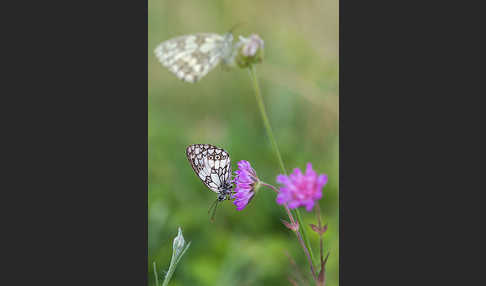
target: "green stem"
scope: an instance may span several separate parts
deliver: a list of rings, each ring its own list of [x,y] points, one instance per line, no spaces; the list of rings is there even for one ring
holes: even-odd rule
[[[158,273],[156,269],[156,264],[154,260],[153,265],[155,278],[155,282],[156,286],[159,286],[158,277]]]
[[[191,242],[190,240],[181,252],[177,254],[174,249],[172,255],[172,256],[168,271],[166,273],[162,286],[167,286],[178,264],[185,253],[189,248],[191,244]]]
[[[264,124],[267,134],[268,135],[274,150],[275,151],[280,165],[281,171],[285,174],[287,173],[277,144],[273,134],[272,130],[265,108],[263,100],[258,82],[256,74],[256,69],[254,65],[250,65],[249,71],[252,81],[258,105]]]
[[[315,261],[312,248],[308,237],[306,229],[307,225],[304,225],[301,216],[300,212],[297,208],[293,210],[295,211],[297,220],[301,226],[302,235],[308,248],[311,255],[311,259],[315,262]]]
[[[175,270],[175,266],[172,262],[171,260],[171,263],[164,279],[162,286],[167,286]]]
[[[295,231],[295,233],[304,252],[309,262],[312,275],[317,284],[318,278],[315,270],[313,261],[312,254],[310,250],[303,240],[301,235],[299,231]],[[287,204],[285,202],[284,206],[287,213],[292,224],[295,224],[295,220],[294,217]],[[269,188],[276,192],[278,195],[278,189],[273,186],[269,184],[262,182],[260,182],[260,184]],[[303,227],[303,226],[299,221],[299,229]]]
[[[250,65],[249,70],[250,77],[252,81],[254,90],[258,105],[264,124],[266,131],[278,159],[281,170],[285,175],[287,174],[280,152],[278,146],[274,137],[272,129],[266,112],[265,107],[261,93],[260,88],[256,74],[256,69],[254,65]],[[302,236],[309,251],[310,252],[311,260],[315,262],[311,245],[307,235],[306,226],[303,222],[300,213],[298,209],[295,209],[296,218],[300,226],[300,229],[302,233]]]

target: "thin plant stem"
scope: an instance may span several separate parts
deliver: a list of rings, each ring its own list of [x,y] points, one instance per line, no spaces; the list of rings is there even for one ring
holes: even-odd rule
[[[322,229],[322,225],[320,211],[320,207],[318,202],[315,209],[317,219],[318,221],[318,225],[319,229]],[[323,261],[323,243],[322,234],[319,235],[320,245],[320,261],[322,265]]]
[[[260,181],[260,184],[267,187],[271,189],[277,193],[279,193],[278,189],[272,185],[265,183]]]
[[[156,286],[159,286],[158,275],[156,268],[156,264],[154,260],[153,265],[154,270],[155,282]]]
[[[302,236],[298,230],[294,231],[305,254],[308,261],[310,265],[311,272],[315,282],[317,283],[318,279],[314,268],[313,262],[308,249],[302,238]],[[295,226],[296,222],[292,214],[292,213],[288,207],[287,203],[284,203],[284,207],[292,224]],[[273,190],[277,193],[279,192],[277,188],[276,188],[272,185],[262,182],[260,182],[260,184],[269,188]],[[300,222],[299,225],[300,227]]]
[[[273,148],[276,154],[280,167],[281,171],[286,175],[287,173],[277,144],[267,115],[256,73],[256,69],[254,65],[250,65],[249,70],[250,78],[251,78],[257,102],[264,124],[266,132],[271,142]],[[305,227],[305,225],[302,220],[299,210],[295,208],[295,212],[297,220],[302,227],[300,228],[302,233],[303,238],[309,250],[311,257],[312,261],[314,261],[313,253],[311,245]]]
[[[305,246],[305,244],[299,231],[297,231],[295,232],[300,243],[303,248],[304,252],[305,253],[310,265],[311,271],[313,277],[315,282],[318,283],[318,281],[315,270],[313,266],[312,260],[308,250]],[[288,207],[285,208],[288,210]]]
[[[164,279],[163,284],[162,286],[167,286],[175,270],[175,268],[173,264],[174,263],[171,263],[167,272]]]
[[[311,246],[307,233],[305,226],[301,217],[300,211],[297,209],[295,209],[296,216],[298,221],[303,227],[301,228],[302,232],[302,235],[308,247],[311,254],[311,257],[313,261],[315,261],[313,255],[312,247]]]
[[[178,264],[185,253],[189,248],[191,244],[191,241],[189,241],[182,251],[178,254],[176,254],[173,250],[173,252],[170,264],[165,276],[162,286],[167,286]]]
[[[287,173],[280,153],[278,146],[274,137],[273,133],[265,108],[258,81],[256,74],[256,69],[254,65],[251,65],[249,69],[250,74],[255,92],[256,97],[258,105],[264,124],[266,131],[278,159],[279,164],[282,172],[285,174]]]
[[[323,225],[322,225],[320,208],[319,204],[317,204],[315,210],[316,217],[318,221],[319,235],[320,255],[320,271],[318,275],[318,285],[321,286],[325,286],[326,281],[325,280],[325,267],[329,254],[329,252],[324,260],[323,251],[323,233],[321,232],[323,229]]]

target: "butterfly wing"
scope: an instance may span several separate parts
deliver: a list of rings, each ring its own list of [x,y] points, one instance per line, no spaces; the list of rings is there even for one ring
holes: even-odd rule
[[[206,75],[210,71],[219,63],[225,51],[224,47],[226,47],[225,37],[221,35],[212,33],[198,33],[200,34],[187,35],[176,37],[163,42],[157,46],[154,52],[160,62],[181,80],[192,83],[196,82]]]
[[[208,144],[195,144],[187,147],[186,150],[186,156],[196,174],[207,187],[213,191],[218,193],[222,190],[220,188],[230,181],[231,173],[230,155],[221,148]]]

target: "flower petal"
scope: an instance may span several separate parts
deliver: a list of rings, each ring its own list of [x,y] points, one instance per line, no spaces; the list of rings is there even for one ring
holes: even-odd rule
[[[310,161],[306,166],[305,175],[300,169],[295,168],[289,176],[281,174],[277,176],[276,181],[282,185],[276,199],[279,204],[287,203],[289,208],[296,208],[303,205],[307,211],[311,211],[318,200],[322,198],[322,189],[327,182],[327,175],[323,174],[318,175],[313,169]]]
[[[230,197],[235,200],[233,202],[239,211],[243,210],[248,204],[251,200],[255,193],[254,187],[259,181],[256,176],[256,172],[252,169],[251,165],[247,160],[242,160],[237,163],[239,169],[235,171],[235,176],[233,181],[236,186],[234,190],[234,194]]]

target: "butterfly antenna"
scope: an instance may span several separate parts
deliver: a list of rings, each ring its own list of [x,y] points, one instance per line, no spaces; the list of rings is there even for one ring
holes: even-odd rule
[[[208,215],[210,212],[211,214],[210,218],[211,222],[214,222],[214,218],[216,213],[217,205],[218,207],[218,202],[219,202],[217,198],[212,204],[209,209],[208,211]],[[211,212],[212,209],[212,214]]]
[[[243,24],[247,24],[247,22],[240,22],[238,23],[234,25],[233,25],[229,31],[231,34],[238,26],[242,26]]]

